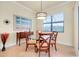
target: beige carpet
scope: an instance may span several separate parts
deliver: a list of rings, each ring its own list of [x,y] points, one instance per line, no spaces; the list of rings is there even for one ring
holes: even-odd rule
[[[25,51],[25,43],[24,43],[22,44],[20,45],[22,46],[17,45],[7,48],[5,52],[2,52],[0,49],[0,57],[38,57],[38,53],[35,53],[34,51],[34,47],[33,46],[29,46],[27,51]],[[50,51],[51,55],[51,57],[71,57],[75,56],[75,54],[73,48],[68,46],[57,44],[57,51],[55,51],[54,47],[51,47]],[[48,57],[48,54],[44,52],[41,52],[41,57]]]

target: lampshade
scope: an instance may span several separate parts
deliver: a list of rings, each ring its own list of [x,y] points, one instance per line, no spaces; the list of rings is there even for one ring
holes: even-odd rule
[[[39,19],[45,19],[47,15],[47,13],[42,11],[42,0],[41,1],[41,9],[40,7],[41,11],[42,12],[37,12],[36,14],[36,18]]]
[[[45,19],[47,15],[47,13],[45,12],[37,12],[36,17],[38,19]]]

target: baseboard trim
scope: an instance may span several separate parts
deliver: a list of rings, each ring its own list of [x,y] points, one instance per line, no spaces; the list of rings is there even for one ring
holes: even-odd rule
[[[16,43],[12,43],[14,44],[7,45],[6,48],[16,45]]]
[[[16,45],[16,43],[10,43],[12,44],[8,44],[4,47],[8,48],[12,46]],[[1,47],[0,47],[1,50],[3,48]]]
[[[8,44],[7,43],[6,48],[7,48],[11,47],[17,44],[16,43],[16,42]],[[21,41],[20,44],[24,43],[26,41]],[[0,48],[1,49],[2,49],[2,45]],[[19,45],[19,44],[18,43],[18,45]]]
[[[73,47],[72,44],[69,44],[61,42],[57,42],[57,44],[60,44]],[[16,42],[14,43],[9,44],[5,47],[8,48],[12,46],[16,45]],[[24,43],[24,42],[23,40],[20,44]],[[1,50],[3,48],[1,47],[0,47]]]
[[[56,43],[60,44],[73,47],[72,44],[70,44],[62,42],[58,42]]]

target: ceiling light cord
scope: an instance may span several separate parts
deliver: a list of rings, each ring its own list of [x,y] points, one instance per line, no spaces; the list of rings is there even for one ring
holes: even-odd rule
[[[42,11],[42,0],[41,1],[41,13]]]

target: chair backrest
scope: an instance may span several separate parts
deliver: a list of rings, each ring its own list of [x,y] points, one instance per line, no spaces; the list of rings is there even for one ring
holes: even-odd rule
[[[59,32],[53,31],[53,33],[51,39],[52,40],[56,41],[58,33]]]
[[[40,48],[46,46],[50,46],[50,40],[52,40],[48,38],[52,35],[46,34],[42,33],[44,34],[40,33],[39,36],[39,43],[41,43],[40,47],[39,45]],[[45,36],[46,36],[46,37],[45,38]],[[42,40],[42,41],[41,42],[41,40]],[[46,45],[45,46],[45,44],[46,44]]]
[[[48,52],[48,56],[50,57],[50,47],[51,37],[53,33],[51,32],[52,33],[48,33],[44,32],[46,33],[40,32],[39,34],[39,57],[40,55],[40,51],[43,51]],[[41,39],[43,41],[40,42]],[[42,50],[42,48],[43,48],[43,49]]]

